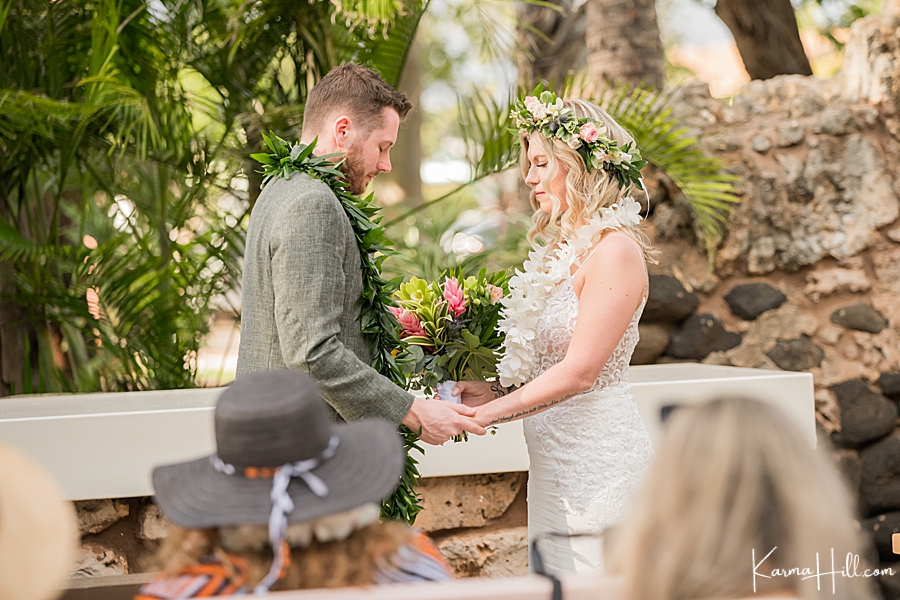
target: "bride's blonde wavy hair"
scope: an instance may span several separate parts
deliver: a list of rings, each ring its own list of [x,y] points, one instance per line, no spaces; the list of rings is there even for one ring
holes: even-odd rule
[[[529,144],[538,144],[548,159],[548,180],[554,179],[562,164],[568,171],[566,182],[566,194],[567,210],[561,210],[561,199],[556,197],[547,187],[546,192],[552,203],[552,212],[548,214],[542,211],[532,189],[530,201],[535,211],[527,238],[533,247],[544,246],[554,247],[565,239],[572,239],[577,229],[602,208],[610,207],[626,197],[645,193],[631,185],[621,188],[617,179],[602,169],[595,169],[589,172],[580,154],[561,140],[548,138],[537,131],[530,134],[520,133],[521,153],[521,168],[524,181],[531,165],[527,155]],[[591,102],[579,99],[564,100],[565,107],[570,108],[577,117],[590,118],[606,126],[606,135],[617,142],[620,148],[630,143],[634,147],[636,143],[632,135],[620,125],[602,108]],[[657,253],[641,225],[629,227],[625,226],[620,229],[638,244],[646,261],[655,264]]]

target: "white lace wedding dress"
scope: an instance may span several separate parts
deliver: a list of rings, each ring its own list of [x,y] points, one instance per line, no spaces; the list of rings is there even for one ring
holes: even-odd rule
[[[600,536],[608,527],[618,524],[624,516],[627,503],[639,485],[652,453],[650,438],[637,409],[628,379],[628,365],[639,338],[638,323],[645,304],[645,299],[636,311],[626,331],[592,389],[524,420],[524,430],[530,458],[528,489],[528,527],[530,540],[541,539],[538,545],[549,573],[602,571],[603,563]],[[573,277],[568,277],[553,291],[538,321],[535,341],[538,360],[530,379],[535,378],[564,358],[574,331],[580,301],[573,290]],[[589,533],[595,536],[571,538],[547,536],[548,533]]]

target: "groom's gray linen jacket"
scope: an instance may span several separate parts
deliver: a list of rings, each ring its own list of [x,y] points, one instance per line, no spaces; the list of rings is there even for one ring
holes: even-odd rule
[[[241,335],[236,377],[252,372],[288,368],[307,373],[315,380],[334,413],[335,418],[349,421],[380,416],[398,425],[409,411],[414,398],[370,367],[371,355],[357,320],[362,289],[361,265],[357,243],[350,223],[339,201],[326,184],[303,173],[294,173],[290,179],[274,178],[262,191],[252,211],[247,236],[243,268]]]

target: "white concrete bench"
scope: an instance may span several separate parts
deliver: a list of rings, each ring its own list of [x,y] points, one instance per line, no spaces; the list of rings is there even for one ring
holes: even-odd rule
[[[45,466],[61,483],[68,498],[74,500],[152,496],[151,471],[157,465],[191,459],[214,452],[213,409],[221,388],[96,394],[29,396],[0,399],[0,440],[19,447]],[[810,443],[815,444],[815,407],[811,374],[692,364],[633,366],[631,378],[638,406],[655,445],[661,437],[660,408],[668,404],[692,404],[720,395],[751,395],[778,405],[799,426]],[[496,436],[471,437],[469,442],[434,447],[425,445],[426,454],[418,459],[423,477],[526,471],[529,463],[520,421],[499,426]]]
[[[273,593],[253,598],[267,598],[274,600],[550,600],[552,585],[548,579],[538,576],[485,579],[465,579],[442,583],[402,584],[353,588],[319,589]],[[74,580],[61,600],[131,600],[141,585],[149,576],[100,577],[108,581],[88,580]],[[620,600],[624,597],[621,581],[612,577],[596,575],[580,575],[561,578],[564,600]]]

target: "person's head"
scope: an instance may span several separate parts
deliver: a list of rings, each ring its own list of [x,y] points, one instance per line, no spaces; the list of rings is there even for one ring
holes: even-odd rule
[[[326,542],[347,538],[355,531],[377,522],[381,501],[396,487],[406,461],[401,441],[393,425],[379,418],[333,425],[326,404],[310,377],[288,369],[244,375],[223,391],[215,410],[216,454],[189,462],[159,467],[152,472],[157,504],[168,519],[186,531],[180,543],[202,550],[218,547],[234,550],[256,549],[257,564],[267,563],[271,569],[264,579],[251,582],[264,591],[280,580],[288,558],[288,546],[305,547],[315,540]],[[186,547],[176,553],[191,554]]]
[[[520,164],[523,179],[532,189],[531,201],[534,209],[533,226],[528,235],[530,241],[550,244],[572,237],[575,230],[599,210],[613,206],[627,197],[644,193],[630,181],[623,184],[612,169],[605,167],[604,158],[620,162],[623,155],[602,157],[598,166],[588,166],[585,161],[582,139],[576,135],[572,145],[557,137],[549,138],[540,128],[530,132],[520,132],[521,158]],[[571,115],[579,119],[590,119],[595,123],[594,130],[585,129],[585,137],[592,140],[601,135],[614,142],[620,151],[626,148],[636,149],[636,143],[632,135],[620,125],[603,109],[590,101],[579,99],[569,99],[562,102],[562,107],[571,111]],[[627,227],[626,232],[636,240],[648,256],[651,251],[649,241],[638,227]]]
[[[0,600],[47,600],[58,597],[65,579],[72,569],[78,538],[75,514],[72,504],[64,500],[61,489],[44,469],[11,447],[0,444]]]
[[[830,460],[813,450],[805,439],[778,409],[759,401],[741,398],[725,398],[695,407],[679,408],[672,416],[666,434],[624,525],[615,534],[611,570],[624,576],[628,600],[651,598],[656,600],[727,599],[743,598],[754,594],[754,571],[764,574],[755,578],[757,594],[792,592],[806,599],[818,598],[815,578],[771,577],[772,569],[816,568],[816,552],[830,572],[832,548],[836,564],[843,566],[847,553],[859,553],[848,495]],[[827,597],[847,600],[869,598],[857,579],[839,578],[836,595],[832,596],[830,583]]]
[[[354,62],[331,69],[310,91],[305,106],[301,139],[307,144],[318,136],[317,154],[344,153],[346,161],[341,166],[353,194],[361,194],[378,173],[391,171],[390,151],[396,140],[400,122],[412,108],[405,94],[397,91],[370,69]]]

